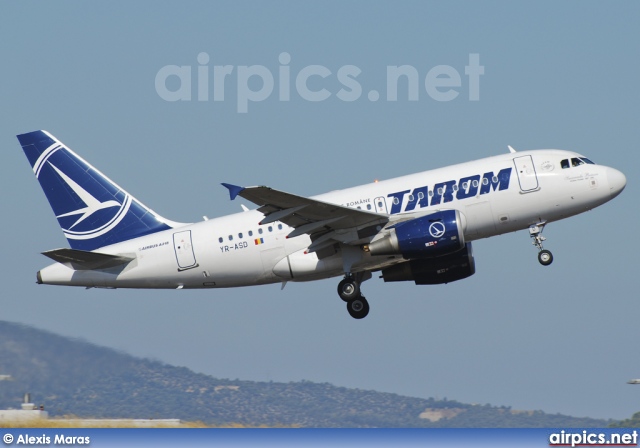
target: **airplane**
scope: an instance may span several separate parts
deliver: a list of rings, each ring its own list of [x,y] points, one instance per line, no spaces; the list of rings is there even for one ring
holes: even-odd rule
[[[640,384],[640,379],[632,379],[628,381],[627,384]]]
[[[17,136],[70,246],[42,253],[56,262],[37,272],[37,284],[80,286],[88,288],[169,288],[173,289],[222,288],[279,283],[310,281],[342,276],[337,289],[351,317],[362,320],[369,312],[369,303],[362,293],[362,283],[378,272],[385,282],[413,281],[417,285],[435,285],[461,280],[476,273],[472,241],[527,228],[541,265],[550,266],[554,255],[543,247],[543,229],[549,223],[588,211],[613,199],[626,187],[626,177],[621,171],[595,163],[578,153],[555,149],[518,151],[509,146],[509,153],[306,198],[264,186],[244,187],[223,182],[232,200],[240,196],[258,206],[253,211],[242,205],[243,212],[194,223],[181,223],[168,220],[152,211],[50,134],[41,129]]]

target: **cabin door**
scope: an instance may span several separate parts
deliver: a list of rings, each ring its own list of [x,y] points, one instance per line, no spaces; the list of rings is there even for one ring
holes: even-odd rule
[[[521,192],[531,192],[539,189],[539,185],[532,157],[528,155],[514,158],[514,162]]]

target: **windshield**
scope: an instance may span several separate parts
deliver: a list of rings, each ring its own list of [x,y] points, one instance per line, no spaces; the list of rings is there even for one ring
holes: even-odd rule
[[[585,164],[590,164],[594,165],[596,164],[589,159],[585,157],[573,157],[575,158],[561,160],[560,164],[562,169],[567,169],[572,167],[576,167]]]

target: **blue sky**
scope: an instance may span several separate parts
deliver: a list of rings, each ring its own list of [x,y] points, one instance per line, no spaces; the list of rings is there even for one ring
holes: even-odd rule
[[[539,2],[534,5],[512,2],[200,2],[4,2],[0,7],[0,115],[0,143],[6,156],[0,178],[5,243],[0,272],[4,291],[0,297],[1,317],[220,377],[280,381],[308,380],[423,397],[436,397],[583,416],[625,418],[640,410],[640,390],[624,383],[640,374],[637,278],[637,178],[640,94],[637,85],[640,68],[639,4],[631,2]],[[338,279],[309,283],[210,291],[107,291],[37,286],[34,273],[49,262],[39,252],[67,245],[14,135],[38,129],[48,130],[151,208],[172,220],[190,222],[241,211],[219,182],[269,186],[301,195],[311,195],[506,152],[509,144],[517,149],[558,148],[578,151],[597,162],[620,169],[627,175],[628,187],[617,199],[593,211],[546,227],[545,235],[556,259],[550,268],[540,267],[526,230],[474,243],[477,274],[461,282],[434,287],[384,283],[377,277],[363,285],[373,310],[363,322],[350,319],[335,291]],[[248,103],[248,113],[238,113],[239,67],[263,66],[274,76],[275,90],[265,100]],[[169,65],[192,67],[192,101],[164,101],[155,86],[158,72]],[[436,101],[423,85],[431,68],[447,65],[462,76],[455,100]],[[418,101],[408,101],[405,84],[400,84],[398,101],[386,100],[386,67],[412,65],[420,79]],[[325,101],[307,101],[296,91],[295,78],[310,65],[326,66],[331,75],[309,78],[308,87],[332,93]],[[362,95],[354,101],[340,100],[338,72],[344,66],[357,66]],[[465,67],[474,53],[483,67],[477,101],[471,101]],[[213,101],[213,66],[233,66],[222,101]],[[279,100],[280,54],[290,55],[290,101]],[[210,73],[209,100],[198,102],[198,66]],[[182,87],[175,76],[165,82],[168,90]],[[247,87],[258,92],[263,84],[254,76]],[[210,56],[206,64],[197,63],[200,52]],[[368,99],[371,89],[380,93],[378,102]]]

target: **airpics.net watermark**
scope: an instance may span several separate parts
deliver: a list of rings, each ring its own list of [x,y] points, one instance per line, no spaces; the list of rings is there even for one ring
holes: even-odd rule
[[[210,56],[202,51],[197,57],[197,67],[190,66],[166,65],[159,70],[155,77],[155,89],[160,98],[168,102],[196,100],[202,102],[210,101],[223,102],[228,95],[227,86],[231,91],[235,82],[236,105],[238,113],[248,113],[250,104],[267,100],[277,91],[277,100],[285,102],[292,100],[292,87],[298,97],[309,102],[322,102],[333,96],[344,102],[358,101],[363,96],[363,88],[358,79],[363,70],[354,65],[343,65],[334,71],[322,65],[306,65],[292,74],[291,55],[283,51],[278,58],[279,66],[274,71],[263,65],[210,65]],[[452,101],[459,97],[463,84],[463,77],[457,69],[449,65],[437,65],[428,70],[422,78],[416,67],[409,65],[387,65],[386,70],[386,101],[396,102],[399,98],[418,102],[423,88],[428,97],[439,102]],[[465,81],[468,87],[468,101],[480,101],[480,76],[484,74],[484,66],[480,65],[479,53],[470,53],[464,69]],[[366,98],[373,103],[382,99],[380,91],[374,89],[367,91]],[[335,87],[336,92],[329,91],[328,87]]]

